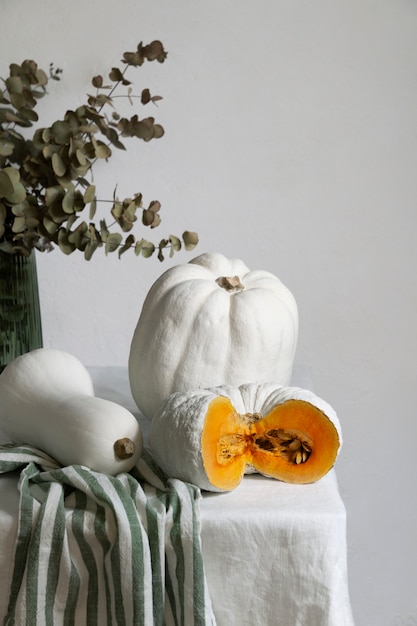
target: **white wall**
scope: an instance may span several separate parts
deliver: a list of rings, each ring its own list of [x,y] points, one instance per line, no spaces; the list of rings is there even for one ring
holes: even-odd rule
[[[300,332],[297,363],[311,368],[315,390],[337,408],[343,426],[346,443],[336,471],[348,513],[350,590],[357,626],[395,626],[417,624],[417,537],[415,447],[415,407],[417,335],[415,328],[417,297],[415,232],[417,201],[417,2],[410,0],[229,0],[125,1],[3,0],[1,9],[2,35],[0,42],[1,76],[9,62],[33,57],[46,69],[51,61],[64,69],[62,82],[51,85],[51,95],[42,105],[48,122],[81,103],[92,75],[106,71],[141,40],[162,39],[170,54],[164,66],[152,64],[134,74],[137,84],[165,96],[154,113],[167,130],[162,141],[131,146],[106,166],[100,179],[103,191],[111,195],[115,183],[122,195],[142,190],[147,201],[157,198],[163,203],[163,225],[153,233],[156,239],[188,228],[200,232],[199,252],[214,250],[245,260],[249,267],[274,271],[294,292],[300,309]],[[130,341],[146,290],[164,269],[192,258],[187,252],[162,265],[156,260],[106,258],[99,251],[90,263],[56,252],[38,257],[45,345],[70,350],[87,364],[126,365]]]

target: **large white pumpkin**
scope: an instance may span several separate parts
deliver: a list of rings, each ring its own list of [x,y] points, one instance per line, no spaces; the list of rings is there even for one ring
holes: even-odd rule
[[[151,419],[160,405],[171,393],[226,384],[236,386],[246,383],[273,382],[284,386],[290,383],[298,332],[298,312],[294,296],[276,276],[266,271],[252,271],[240,260],[230,260],[218,253],[204,253],[188,263],[169,268],[152,286],[145,300],[131,343],[129,362],[129,376],[132,395],[141,412]]]

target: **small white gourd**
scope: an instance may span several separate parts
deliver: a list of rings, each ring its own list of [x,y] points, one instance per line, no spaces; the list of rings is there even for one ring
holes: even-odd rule
[[[94,396],[93,384],[89,372],[75,356],[60,350],[41,348],[20,356],[9,364],[0,376],[0,427],[11,441],[17,444],[27,444],[43,450],[62,465],[84,465],[95,471],[112,475],[129,471],[136,465],[143,448],[142,434],[135,416],[119,404]]]

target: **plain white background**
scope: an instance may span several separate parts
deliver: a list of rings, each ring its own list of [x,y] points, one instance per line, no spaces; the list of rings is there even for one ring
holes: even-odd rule
[[[296,364],[310,369],[315,391],[333,405],[341,418],[345,442],[336,470],[348,515],[350,593],[357,626],[412,626],[417,624],[417,536],[415,442],[417,433],[415,412],[417,335],[415,324],[417,299],[415,238],[417,199],[417,2],[413,0],[186,0],[122,1],[6,0],[1,1],[0,75],[5,76],[8,64],[32,57],[46,70],[51,62],[64,70],[61,82],[52,84],[40,108],[45,126],[84,101],[92,75],[106,72],[140,41],[162,40],[170,54],[165,65],[151,64],[131,74],[138,89],[148,87],[165,99],[138,114],[154,114],[167,131],[164,138],[149,144],[135,143],[95,170],[102,197],[111,197],[116,183],[121,197],[142,190],[146,202],[158,198],[162,204],[162,226],[141,234],[154,240],[189,229],[198,231],[201,243],[193,254],[182,252],[163,264],[126,254],[120,261],[99,251],[89,264],[75,254],[67,258],[58,251],[38,256],[45,345],[70,350],[87,365],[127,365],[130,340],[147,290],[163,270],[207,250],[243,259],[250,268],[271,270],[294,292],[300,311],[300,330]]]

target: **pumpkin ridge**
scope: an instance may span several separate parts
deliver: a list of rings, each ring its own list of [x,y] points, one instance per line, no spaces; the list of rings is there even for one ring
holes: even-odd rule
[[[172,385],[175,390],[180,387],[185,391],[193,386],[192,384],[185,385],[178,382],[190,377],[185,374],[186,370],[192,369],[194,365],[194,359],[190,359],[190,352],[195,352],[195,345],[190,344],[181,354],[177,362],[172,380]],[[194,312],[195,314],[192,320],[188,320],[187,328],[194,332],[201,324],[202,320],[207,320],[207,316],[203,312],[209,301],[212,299],[218,298],[219,292],[211,285],[206,294],[203,302],[199,301],[199,305]],[[205,357],[206,353],[203,347],[199,343],[198,351],[201,358]],[[216,328],[221,331],[222,327],[221,325],[215,324]],[[204,387],[206,383],[203,380],[200,386]],[[223,364],[227,362],[225,358],[223,358]],[[198,282],[197,278],[192,282]],[[219,339],[217,335],[215,339]]]
[[[226,384],[239,385],[250,382],[260,383],[272,380],[277,383],[288,384],[290,380],[298,332],[298,311],[294,297],[280,280],[269,272],[251,271],[239,260],[230,261],[222,255],[207,253],[186,264],[169,269],[153,284],[146,297],[131,342],[128,365],[130,386],[133,398],[142,413],[151,420],[161,404],[174,392],[205,388]],[[235,275],[244,286],[244,290],[228,292],[214,281],[222,277],[233,283]],[[217,299],[206,298],[208,289],[216,293]],[[196,323],[198,308],[201,312],[201,324]],[[177,367],[179,356],[183,359]],[[152,355],[146,360],[143,355]]]

